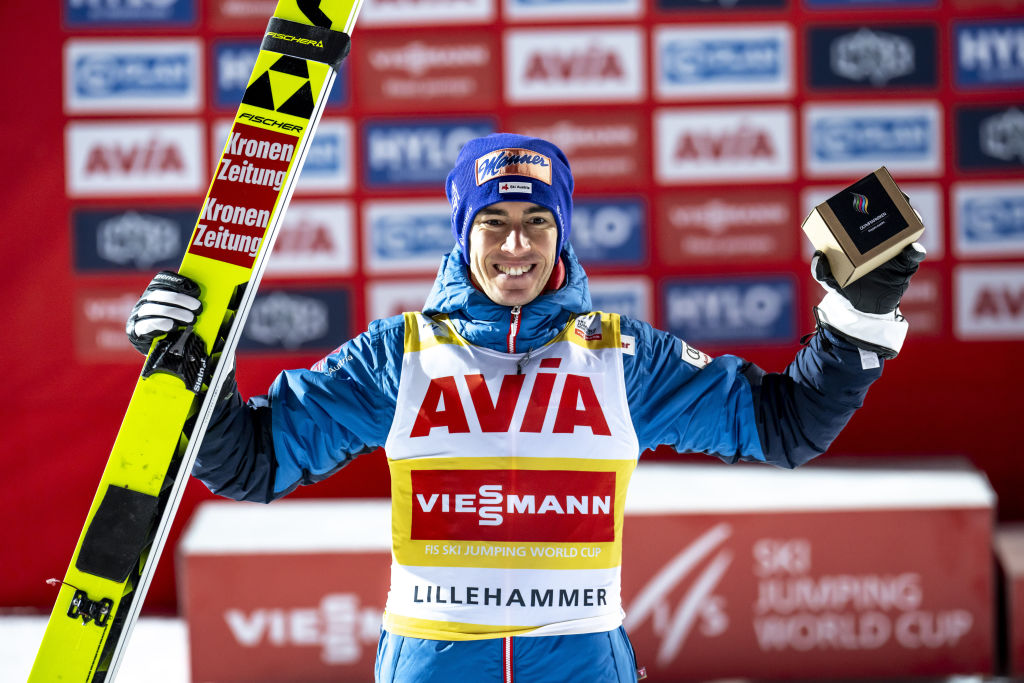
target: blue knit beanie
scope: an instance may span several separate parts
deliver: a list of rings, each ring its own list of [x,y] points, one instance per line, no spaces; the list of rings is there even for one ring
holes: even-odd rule
[[[452,230],[465,262],[469,263],[469,235],[474,216],[484,207],[503,201],[522,201],[531,202],[549,209],[554,216],[558,232],[557,254],[561,252],[569,237],[571,226],[573,179],[567,158],[557,146],[544,140],[515,134],[498,133],[468,141],[461,149],[453,169],[446,178],[446,193],[452,208]]]

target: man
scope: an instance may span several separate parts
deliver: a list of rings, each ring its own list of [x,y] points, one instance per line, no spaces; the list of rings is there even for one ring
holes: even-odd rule
[[[677,449],[795,468],[826,449],[860,404],[883,362],[898,353],[907,325],[895,308],[924,252],[912,247],[845,291],[832,287],[817,310],[819,330],[784,373],[774,375],[731,355],[712,359],[669,334],[616,314],[592,312],[586,277],[569,244],[573,182],[568,162],[560,149],[542,140],[501,133],[467,142],[446,182],[456,246],[445,258],[423,311],[380,320],[309,369],[282,372],[266,395],[243,402],[232,382],[218,406],[192,472],[218,495],[267,503],[332,474],[358,455],[384,446],[392,475],[393,573],[375,671],[378,681],[636,681],[636,663],[622,624],[619,583],[623,505],[630,474],[641,451],[666,443]],[[171,326],[190,323],[200,305],[185,279],[170,274],[147,289],[127,324],[130,338],[142,350]],[[822,282],[832,280],[825,260],[817,258],[813,269]]]

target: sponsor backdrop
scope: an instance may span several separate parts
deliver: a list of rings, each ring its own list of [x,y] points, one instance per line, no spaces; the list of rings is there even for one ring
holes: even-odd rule
[[[711,354],[736,352],[771,370],[782,369],[813,322],[809,309],[822,292],[806,274],[809,248],[798,226],[813,205],[885,163],[926,220],[929,258],[904,301],[911,339],[831,451],[861,456],[964,454],[989,475],[1000,498],[1001,519],[1024,519],[1024,471],[1015,460],[1024,309],[1024,29],[1018,0],[368,0],[312,150],[238,354],[243,393],[262,393],[280,369],[309,365],[372,319],[420,306],[450,238],[441,182],[465,140],[502,129],[550,138],[570,155],[578,184],[573,240],[591,275],[597,306],[644,317]],[[123,335],[123,319],[154,271],[179,262],[274,2],[270,0],[62,0],[53,3],[3,4],[5,25],[33,27],[10,35],[2,190],[7,229],[0,254],[7,391],[3,393],[5,568],[0,604],[49,608],[54,594],[43,579],[62,574],[142,362]],[[387,495],[387,473],[379,455],[360,457],[345,473],[295,496]],[[146,609],[175,609],[173,562],[160,566]],[[181,509],[181,524],[208,493],[193,481]]]

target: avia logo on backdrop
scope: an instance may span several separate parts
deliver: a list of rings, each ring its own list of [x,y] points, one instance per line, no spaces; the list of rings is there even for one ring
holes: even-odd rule
[[[955,65],[955,79],[958,87],[968,89],[991,87],[1024,86],[1024,22],[1002,20],[983,22],[958,22],[954,24]]]
[[[376,188],[401,187],[442,187],[448,172],[454,165],[459,151],[468,140],[495,132],[495,123],[489,118],[470,118],[466,119],[448,119],[425,122],[420,119],[404,121],[368,121],[364,129],[364,169],[367,185]]]
[[[268,263],[267,275],[284,276],[338,276],[351,274],[355,266],[354,244],[355,218],[351,202],[331,200],[298,200],[292,201],[285,216]]]
[[[986,106],[960,107],[955,113],[956,120],[957,160],[959,168],[971,170],[1024,170],[1024,110],[1020,107]]]
[[[85,28],[112,27],[130,25],[143,25],[164,27],[170,25],[179,26],[194,23],[196,17],[195,0],[64,0],[64,19],[69,28]]]
[[[879,102],[866,102],[855,105],[837,105],[831,104],[807,105],[804,110],[805,160],[808,174],[814,176],[834,176],[860,173],[865,168],[885,165],[893,173],[900,173],[937,175],[942,169],[942,118],[940,106],[935,103],[888,104]]]
[[[516,542],[540,541],[557,542],[614,542],[615,472],[532,470],[515,470],[414,470],[410,473],[413,498],[411,536],[413,540],[462,540]]]
[[[637,28],[609,29],[515,30],[507,32],[505,38],[506,70],[506,96],[511,102],[590,101],[638,101],[644,94],[643,39]]]
[[[786,24],[767,24],[755,26],[707,27],[661,27],[656,30],[656,89],[659,96],[668,99],[702,98],[711,95],[724,98],[746,98],[755,96],[788,95],[792,92],[792,31]]]
[[[523,396],[527,374],[503,375],[497,396],[493,396],[482,374],[430,378],[409,436],[413,438],[430,436],[434,429],[445,430],[449,434],[477,432],[490,433],[537,433],[572,434],[579,430],[589,430],[594,436],[611,436],[611,432],[589,376],[567,373],[541,372],[530,376],[533,380],[522,416],[515,425],[513,420]],[[554,412],[553,424],[547,424],[553,406]],[[471,427],[468,415],[474,418]]]
[[[284,351],[328,350],[336,347],[338,339],[346,337],[349,329],[350,307],[348,289],[313,289],[290,290],[276,289],[258,293],[253,303],[239,342],[239,350],[252,351],[278,350]]]
[[[191,121],[101,122],[74,121],[68,124],[66,131],[66,179],[68,193],[70,197],[187,194],[198,193],[204,180],[201,146],[202,132],[199,123]]]
[[[316,607],[268,608],[233,608],[225,610],[223,617],[235,641],[244,648],[269,647],[273,648],[318,646],[322,648],[321,660],[327,665],[340,665],[358,662],[363,656],[363,649],[373,651],[379,638],[381,622],[381,609],[374,607],[360,607],[359,595],[351,593],[334,593],[325,595]]]
[[[740,178],[767,178],[778,180],[792,177],[794,171],[791,109],[787,107],[744,107],[740,108],[661,109],[655,115],[657,174],[662,181],[670,183],[676,181],[704,182]]]
[[[194,111],[201,105],[202,97],[199,65],[200,43],[193,39],[148,41],[72,39],[65,45],[65,110],[69,113],[154,111],[169,112]]]
[[[733,532],[728,523],[719,523],[692,541],[651,577],[629,604],[623,624],[630,631],[637,630],[649,621],[656,636],[660,639],[656,659],[658,667],[668,667],[676,658],[691,634],[697,629],[708,639],[723,636],[729,628],[729,617],[725,610],[725,597],[714,593],[733,561],[734,552],[724,545]],[[704,568],[695,573],[702,563]]]
[[[955,272],[955,333],[958,338],[969,340],[1024,340],[1024,268],[1013,265],[989,265],[981,266],[958,266]]]

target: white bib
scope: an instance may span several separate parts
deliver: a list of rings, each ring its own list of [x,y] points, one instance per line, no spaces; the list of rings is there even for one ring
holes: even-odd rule
[[[592,313],[574,319],[555,340],[527,354],[507,354],[475,346],[460,338],[444,317],[433,320],[415,312],[405,314],[405,345],[396,414],[385,446],[391,474],[393,554],[391,585],[384,620],[387,630],[401,635],[446,640],[609,631],[621,624],[620,574],[623,509],[627,486],[638,456],[638,442],[628,410],[622,367],[622,345],[617,314]]]

